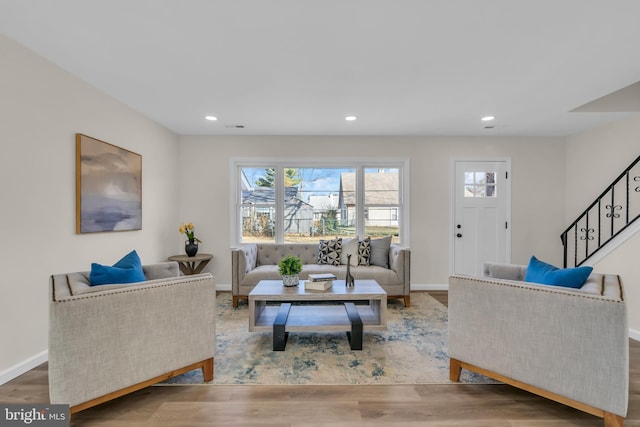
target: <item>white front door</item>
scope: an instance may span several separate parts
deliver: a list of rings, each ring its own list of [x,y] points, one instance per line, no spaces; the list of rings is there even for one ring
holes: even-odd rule
[[[483,262],[494,262],[505,263],[510,261],[510,250],[509,239],[510,233],[509,220],[510,186],[508,182],[508,168],[507,161],[456,161],[455,166],[453,239],[454,257],[453,273],[458,274],[481,275]]]

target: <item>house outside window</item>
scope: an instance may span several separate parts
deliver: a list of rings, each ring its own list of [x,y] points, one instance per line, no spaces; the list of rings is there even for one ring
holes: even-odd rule
[[[391,235],[398,244],[402,239],[405,211],[403,189],[403,175],[408,168],[407,161],[395,161],[382,165],[368,165],[364,162],[337,160],[324,162],[320,165],[307,161],[255,161],[233,161],[234,212],[232,216],[233,239],[236,243],[275,242],[281,243],[310,242],[338,237],[370,236],[374,238]]]

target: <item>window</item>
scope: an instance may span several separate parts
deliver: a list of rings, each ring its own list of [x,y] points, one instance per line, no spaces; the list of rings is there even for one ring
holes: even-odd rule
[[[370,236],[398,235],[399,231],[398,212],[400,205],[400,168],[364,168],[364,207],[367,212],[365,220],[365,235]]]
[[[476,198],[491,197],[496,197],[496,185],[495,180],[496,172],[465,172],[465,186],[464,197]]]
[[[404,161],[372,166],[365,163],[338,161],[327,166],[301,161],[272,161],[235,161],[233,169],[234,197],[232,223],[236,243],[259,242],[304,242],[339,237],[369,236],[374,237],[392,235],[394,243],[401,240],[405,211],[403,191],[403,175],[407,168]]]

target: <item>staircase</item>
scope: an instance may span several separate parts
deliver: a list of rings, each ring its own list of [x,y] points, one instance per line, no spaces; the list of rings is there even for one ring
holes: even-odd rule
[[[631,235],[640,229],[640,221],[635,221],[640,218],[640,156],[620,174],[600,195],[560,236],[564,247],[564,267],[573,267],[585,264],[588,260],[592,261],[597,254],[601,255],[613,246],[615,242]]]

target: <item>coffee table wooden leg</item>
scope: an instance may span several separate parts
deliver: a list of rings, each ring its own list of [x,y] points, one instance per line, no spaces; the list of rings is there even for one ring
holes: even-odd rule
[[[363,324],[358,311],[354,303],[344,303],[351,325],[351,332],[347,332],[347,336],[349,340],[351,346],[351,350],[362,350],[363,332]]]
[[[284,351],[288,337],[288,332],[285,331],[286,324],[289,313],[291,307],[291,303],[282,303],[273,324],[273,351]]]

